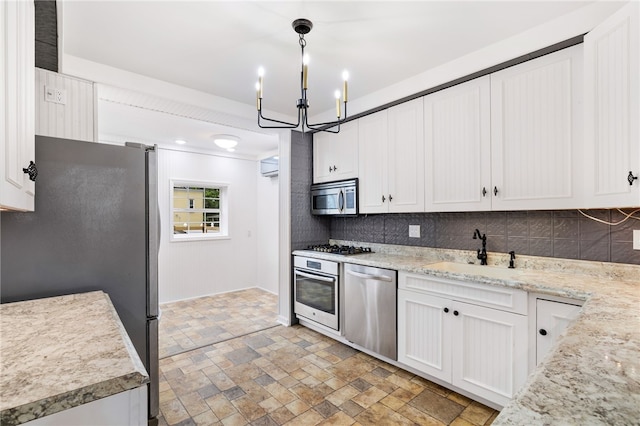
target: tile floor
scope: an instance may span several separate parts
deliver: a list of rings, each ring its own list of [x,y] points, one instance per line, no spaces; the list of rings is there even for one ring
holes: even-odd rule
[[[164,358],[160,362],[160,425],[352,425],[490,425],[498,412],[410,373],[362,353],[302,326],[276,326],[221,342]]]
[[[239,291],[169,303],[160,304],[162,313],[159,325],[159,349],[160,359],[198,348],[252,332],[276,326],[277,310],[277,296],[262,289],[253,288]]]

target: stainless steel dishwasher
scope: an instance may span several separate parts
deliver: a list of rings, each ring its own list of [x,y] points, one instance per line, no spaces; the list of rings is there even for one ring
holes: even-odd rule
[[[344,333],[347,340],[393,360],[397,360],[397,320],[396,315],[397,271],[344,263],[345,272],[344,283],[345,296],[344,305],[345,318],[344,323]]]

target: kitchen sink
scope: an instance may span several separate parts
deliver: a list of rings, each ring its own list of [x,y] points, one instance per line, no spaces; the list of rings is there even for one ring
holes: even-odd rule
[[[469,264],[443,261],[431,264],[425,266],[429,269],[460,274],[478,276],[482,276],[490,278],[503,279],[514,279],[522,273],[522,270],[516,269],[510,269],[506,267],[500,267],[486,266],[474,264]]]

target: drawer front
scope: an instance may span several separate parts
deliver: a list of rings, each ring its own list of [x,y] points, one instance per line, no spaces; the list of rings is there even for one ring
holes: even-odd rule
[[[398,284],[399,288],[427,293],[443,297],[510,312],[527,315],[527,291],[498,286],[453,280],[400,271]]]

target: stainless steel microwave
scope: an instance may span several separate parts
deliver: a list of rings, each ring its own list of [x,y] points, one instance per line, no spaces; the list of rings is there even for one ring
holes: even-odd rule
[[[315,215],[358,215],[358,198],[357,194],[358,184],[358,179],[350,179],[348,180],[316,184],[311,185],[311,212]]]

